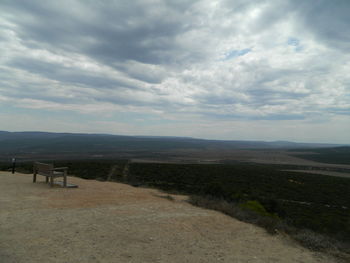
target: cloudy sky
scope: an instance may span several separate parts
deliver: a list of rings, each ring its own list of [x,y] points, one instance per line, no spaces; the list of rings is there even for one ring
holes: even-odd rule
[[[184,136],[218,139],[261,140],[289,140],[303,142],[321,142],[350,143],[350,0],[230,0],[226,1],[204,0],[195,1],[185,0],[134,0],[105,1],[83,0],[38,1],[26,0],[0,0],[0,130],[17,131],[34,130],[64,132],[108,133],[112,134]]]

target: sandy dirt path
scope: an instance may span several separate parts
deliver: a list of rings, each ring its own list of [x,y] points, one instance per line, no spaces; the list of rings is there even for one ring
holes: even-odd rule
[[[258,227],[241,222],[217,212],[192,206],[186,202],[184,196],[174,196],[174,201],[164,198],[165,194],[153,189],[137,188],[117,183],[90,181],[69,176],[68,182],[79,185],[78,189],[68,189],[57,187],[51,188],[44,183],[44,178],[39,176],[39,182],[33,185],[31,175],[17,174],[13,175],[6,172],[0,172],[0,263],[62,262],[68,263],[111,262],[182,262],[287,262],[308,262],[336,262],[335,260],[322,254],[311,252],[297,245],[286,237],[278,236],[271,236]]]

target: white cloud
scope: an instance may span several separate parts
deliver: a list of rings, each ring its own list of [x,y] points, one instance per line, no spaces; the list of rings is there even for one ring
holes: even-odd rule
[[[340,0],[342,9],[325,1],[318,1],[319,13],[313,11],[311,4],[291,1],[202,1],[192,2],[138,1],[125,6],[115,0],[108,4],[78,1],[70,1],[68,6],[49,2],[44,4],[40,1],[24,1],[4,2],[0,14],[1,35],[0,42],[0,69],[0,106],[13,105],[18,109],[25,108],[35,109],[39,112],[58,112],[100,116],[107,133],[111,126],[108,119],[119,113],[142,114],[157,117],[158,125],[138,126],[137,120],[128,119],[125,130],[118,124],[121,131],[153,133],[158,130],[161,135],[174,135],[181,130],[183,135],[239,139],[248,135],[253,139],[276,137],[281,139],[288,134],[289,124],[300,129],[293,140],[314,140],[306,134],[313,130],[318,133],[321,124],[331,123],[335,129],[314,137],[324,141],[331,141],[337,132],[343,135],[337,140],[348,141],[348,136],[336,130],[345,127],[350,113],[350,54],[345,44],[349,40],[346,36],[350,22],[345,10],[350,10],[350,4]],[[331,32],[327,21],[343,30],[344,34]],[[260,132],[257,134],[243,133],[244,128]],[[317,25],[314,21],[324,21]]]

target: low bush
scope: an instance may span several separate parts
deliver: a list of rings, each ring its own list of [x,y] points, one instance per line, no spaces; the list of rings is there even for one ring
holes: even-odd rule
[[[227,201],[223,199],[219,199],[212,196],[204,196],[192,195],[189,199],[189,203],[204,208],[219,211],[230,216],[238,219],[242,221],[258,225],[264,228],[267,232],[271,233],[276,233],[276,227],[278,223],[279,219],[276,217],[268,213],[259,202],[255,201],[249,201],[243,204],[239,204]]]
[[[262,204],[255,200],[249,200],[239,205],[242,208],[246,210],[252,211],[262,216],[271,217],[278,219],[278,216],[275,214],[274,214],[267,212],[265,208]]]
[[[189,197],[188,202],[195,206],[218,211],[244,222],[255,224],[265,229],[269,234],[284,233],[288,235],[303,246],[315,251],[322,251],[337,257],[341,260],[347,261],[350,257],[350,248],[348,243],[340,242],[328,236],[320,234],[308,229],[300,229],[293,226],[288,223],[288,220],[283,220],[278,218],[274,215],[269,214],[259,202],[255,201],[249,201],[243,204],[239,204],[232,202],[228,202],[224,199],[216,198],[212,196],[205,196],[193,195]]]

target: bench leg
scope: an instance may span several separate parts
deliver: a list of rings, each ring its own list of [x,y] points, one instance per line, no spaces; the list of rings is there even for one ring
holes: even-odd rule
[[[50,186],[53,187],[54,180],[53,176],[50,176]]]
[[[63,180],[63,186],[66,187],[67,187],[67,177],[65,172]]]
[[[33,177],[33,183],[37,182],[36,181],[36,174],[37,176],[36,172],[34,172]]]
[[[50,182],[49,181],[49,179],[47,175],[46,177],[46,183]]]

